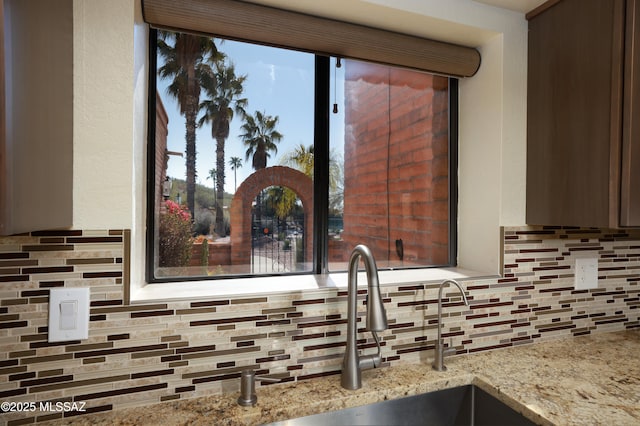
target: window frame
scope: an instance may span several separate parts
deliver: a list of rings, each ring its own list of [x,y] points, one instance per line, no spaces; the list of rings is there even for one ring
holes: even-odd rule
[[[329,176],[331,88],[330,56],[310,52],[315,56],[314,103],[314,147],[315,163],[326,165],[325,167],[314,167],[314,201],[312,246],[313,250],[311,271],[280,273],[240,274],[217,276],[188,276],[160,278],[155,276],[155,256],[157,255],[155,241],[156,222],[154,208],[156,201],[155,177],[156,173],[156,131],[157,53],[158,28],[149,27],[148,54],[149,71],[148,76],[148,100],[146,170],[146,194],[145,277],[147,283],[172,283],[184,281],[212,281],[230,279],[304,275],[326,275],[336,271],[329,271],[328,225],[329,211]],[[458,78],[448,76],[448,185],[449,195],[448,264],[428,266],[423,265],[391,268],[380,268],[380,270],[398,270],[452,268],[457,266],[458,237],[457,228],[458,206],[458,127],[459,105]],[[244,41],[249,43],[264,44],[258,41]],[[403,66],[390,64],[385,64],[391,66]]]

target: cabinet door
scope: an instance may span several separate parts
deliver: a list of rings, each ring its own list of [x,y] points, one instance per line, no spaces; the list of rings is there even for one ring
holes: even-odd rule
[[[73,226],[73,94],[73,0],[2,0],[2,24],[4,55],[3,80],[5,84],[2,135],[0,139],[0,210],[0,236],[32,231],[65,228]]]
[[[7,175],[6,152],[6,133],[5,122],[6,118],[5,79],[5,71],[4,48],[5,44],[4,39],[5,28],[4,9],[4,1],[0,1],[0,105],[3,105],[0,108],[0,235],[4,235],[5,231],[7,210]]]
[[[640,80],[640,0],[627,0],[625,63],[623,134],[621,194],[621,214],[620,221],[622,226],[640,226]]]
[[[527,223],[541,225],[605,226],[617,225],[619,205],[622,86],[624,42],[624,0],[565,0],[556,4],[529,21],[528,112],[527,147]]]

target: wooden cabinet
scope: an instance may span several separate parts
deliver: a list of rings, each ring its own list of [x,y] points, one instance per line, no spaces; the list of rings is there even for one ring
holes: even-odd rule
[[[73,124],[74,101],[73,80],[74,75],[73,36],[73,0],[3,0],[0,4],[0,70],[0,101],[2,105],[0,123],[0,236],[46,229],[67,228],[73,226],[73,171],[74,167]]]
[[[554,0],[529,14],[528,115],[527,144],[527,223],[534,225],[561,225],[607,227],[640,226],[640,92],[638,79],[640,74],[640,0]]]

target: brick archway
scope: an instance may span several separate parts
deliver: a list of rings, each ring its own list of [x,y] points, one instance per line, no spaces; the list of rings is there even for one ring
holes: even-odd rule
[[[313,254],[313,222],[312,218],[313,212],[313,183],[311,179],[300,171],[284,166],[273,166],[253,172],[237,189],[230,206],[231,220],[231,265],[246,265],[251,257],[251,221],[252,203],[260,191],[271,186],[281,186],[286,187],[294,191],[302,202],[304,214],[304,230],[305,262],[311,262]]]

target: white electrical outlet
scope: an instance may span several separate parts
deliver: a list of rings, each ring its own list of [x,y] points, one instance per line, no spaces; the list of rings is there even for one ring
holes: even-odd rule
[[[593,289],[598,287],[598,258],[577,258],[575,264],[575,278],[574,287],[576,290],[587,289]]]

